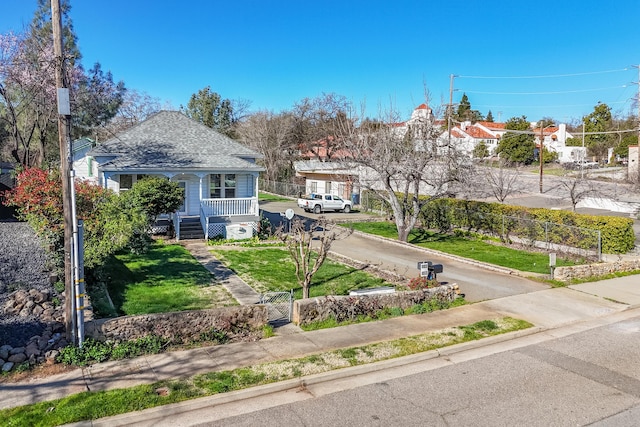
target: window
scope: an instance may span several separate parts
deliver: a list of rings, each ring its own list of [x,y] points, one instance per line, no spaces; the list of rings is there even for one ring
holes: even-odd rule
[[[120,174],[120,191],[130,190],[134,184],[143,179],[152,176],[145,174]]]
[[[128,190],[132,188],[133,182],[133,175],[127,174],[124,174],[120,175],[120,190]]]
[[[324,192],[328,193],[331,193],[332,191],[332,183],[331,181],[327,181],[326,184],[326,191]]]
[[[236,178],[235,174],[225,174],[224,184],[225,194],[225,198],[235,198],[236,192]]]
[[[210,174],[210,198],[236,198],[236,193],[237,183],[235,174]]]
[[[93,177],[93,159],[92,157],[88,157],[88,162],[87,166],[88,172],[88,177]]]
[[[213,174],[211,175],[210,176],[210,198],[221,198],[222,183],[221,176],[220,174]]]
[[[310,184],[310,193],[316,193],[317,191],[317,182],[315,181],[311,181]]]

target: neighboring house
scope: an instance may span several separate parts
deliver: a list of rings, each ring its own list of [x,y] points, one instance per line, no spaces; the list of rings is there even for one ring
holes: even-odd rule
[[[195,121],[176,111],[161,111],[116,136],[86,152],[87,174],[95,167],[98,184],[118,192],[127,191],[139,180],[149,175],[163,176],[179,184],[184,190],[184,203],[171,218],[178,238],[185,238],[188,222],[190,230],[195,227],[198,232],[194,237],[210,238],[219,234],[229,238],[251,237],[259,222],[258,191],[258,174],[264,169],[255,163],[257,159],[263,157],[259,153]],[[90,178],[77,173],[78,178]]]
[[[328,193],[333,195],[337,195],[347,200],[351,200],[355,204],[359,204],[359,197],[353,182],[358,180],[355,171],[346,168],[343,164],[335,162],[325,162],[317,160],[294,161],[294,168],[297,176],[305,178],[305,193]]]
[[[451,138],[451,144],[472,157],[475,148],[480,142],[484,142],[488,150],[490,156],[495,155],[501,138],[508,132],[504,123],[499,123],[480,121],[475,123],[467,122],[462,123],[453,127],[449,137],[449,131],[445,130],[440,136],[440,141],[445,141]],[[581,147],[566,146],[567,138],[574,138],[566,129],[566,124],[561,124],[557,126],[544,128],[542,131],[542,138],[544,146],[551,152],[558,152],[558,161],[562,163],[581,160],[585,158],[585,149]],[[536,123],[532,123],[531,131],[534,135],[536,147],[540,148],[540,129],[535,127]]]
[[[541,132],[544,145],[548,151],[557,153],[559,163],[564,163],[582,161],[586,160],[586,148],[575,146],[566,146],[566,140],[573,137],[573,135],[566,131],[566,124],[561,124],[558,126],[546,127],[541,130],[535,127],[535,123],[532,123],[532,130],[534,133],[536,147],[539,149],[540,146]]]
[[[440,140],[449,142],[458,149],[471,157],[475,148],[480,142],[484,142],[490,155],[494,155],[497,150],[499,140],[506,131],[504,127],[504,123],[482,122],[477,122],[473,124],[467,121],[452,127],[450,133],[446,129],[440,136]]]
[[[97,166],[93,157],[87,154],[97,145],[92,139],[86,137],[73,141],[72,152],[73,168],[76,177],[82,177],[82,179],[98,185],[98,175]]]
[[[359,180],[367,181],[367,172],[362,168],[353,169],[346,167],[344,162],[330,160],[341,160],[349,157],[349,152],[343,149],[334,149],[329,157],[327,150],[329,140],[321,140],[307,147],[307,151],[299,153],[304,160],[294,162],[295,176],[305,178],[305,193],[330,193],[351,201],[355,205],[359,204],[360,190],[357,184]],[[424,103],[415,108],[409,120],[391,124],[394,133],[402,136],[415,124],[422,121],[430,121],[436,125],[431,108]]]

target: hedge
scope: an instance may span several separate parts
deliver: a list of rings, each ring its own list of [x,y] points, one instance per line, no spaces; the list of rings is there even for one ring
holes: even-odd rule
[[[497,235],[507,241],[511,235],[524,239],[546,241],[585,249],[598,248],[597,234],[589,230],[598,230],[601,234],[601,252],[610,254],[627,253],[633,249],[635,244],[635,235],[633,229],[633,220],[629,218],[580,214],[570,211],[539,208],[531,208],[468,200],[446,198],[432,201],[425,205],[420,220],[424,226],[445,232],[450,230],[453,226],[465,228],[471,231],[481,231]]]

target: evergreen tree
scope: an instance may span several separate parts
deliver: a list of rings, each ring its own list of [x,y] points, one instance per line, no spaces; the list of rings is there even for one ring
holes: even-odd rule
[[[520,132],[506,132],[500,140],[497,150],[501,158],[510,163],[518,163],[529,164],[533,161],[535,146],[534,137],[532,133],[523,133],[530,130],[530,124],[525,116],[520,117],[514,117],[508,120],[505,124],[505,129],[511,130]]]
[[[221,95],[211,90],[209,85],[191,96],[186,108],[181,105],[181,111],[189,117],[227,136],[233,136],[233,127],[234,123],[232,102],[228,99],[222,99]]]
[[[494,122],[494,119],[491,111],[490,109],[485,119],[485,121],[490,122]]]

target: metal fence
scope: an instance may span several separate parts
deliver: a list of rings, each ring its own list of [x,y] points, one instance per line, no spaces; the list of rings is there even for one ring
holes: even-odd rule
[[[296,198],[305,193],[305,186],[300,184],[281,182],[263,180],[259,180],[259,188],[264,191],[284,196]]]
[[[435,214],[427,213],[423,216],[429,227],[437,228],[443,231],[457,229],[479,232],[498,237],[503,241],[519,243],[529,247],[541,249],[550,252],[558,252],[576,255],[588,259],[594,259],[600,261],[602,257],[602,243],[600,230],[586,228],[523,217],[505,215],[459,209],[444,208],[444,210]]]
[[[261,295],[260,303],[267,305],[269,322],[272,323],[276,323],[285,321],[290,323],[293,309],[293,290],[287,292],[268,292]]]

